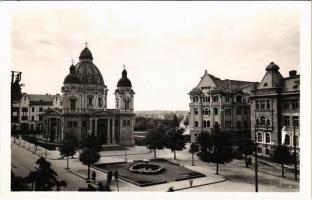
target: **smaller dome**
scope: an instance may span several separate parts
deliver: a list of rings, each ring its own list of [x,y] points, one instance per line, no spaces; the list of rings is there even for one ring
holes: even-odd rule
[[[192,95],[198,95],[202,94],[202,92],[200,88],[196,87],[194,88],[190,91],[191,96]]]
[[[122,72],[122,78],[118,81],[117,86],[118,87],[132,87],[131,81],[127,78],[127,71],[124,69]]]
[[[267,71],[272,70],[279,70],[279,66],[277,65],[273,62],[271,62],[266,68]]]
[[[91,60],[92,62],[93,58],[91,51],[87,48],[89,47],[85,47],[80,54],[79,59],[82,60]]]
[[[70,72],[65,78],[63,84],[79,84],[80,82],[80,81],[77,75],[76,74],[76,67],[72,64],[70,67]]]

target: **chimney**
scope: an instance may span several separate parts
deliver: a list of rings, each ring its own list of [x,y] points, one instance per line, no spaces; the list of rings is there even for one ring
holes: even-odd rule
[[[294,78],[297,74],[297,71],[296,70],[293,70],[289,71],[289,76],[290,78]]]

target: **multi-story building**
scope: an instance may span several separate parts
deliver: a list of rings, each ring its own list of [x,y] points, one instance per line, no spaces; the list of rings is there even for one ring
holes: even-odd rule
[[[299,139],[300,135],[299,120],[300,113],[299,109],[300,101],[300,77],[295,70],[289,71],[289,77],[283,77],[279,71],[279,66],[278,66],[272,62],[266,67],[266,72],[260,83],[250,96],[251,102],[251,135],[253,139],[257,138],[258,146],[258,153],[264,155],[269,155],[272,147],[278,144],[284,144],[292,148],[295,146],[294,141],[296,141],[296,146],[299,151]]]
[[[211,132],[211,129],[215,123],[219,124],[222,131],[225,132],[229,132],[245,134],[249,134],[250,128],[250,110],[249,99],[252,90],[254,90],[258,83],[254,82],[231,80],[227,79],[223,80],[207,73],[205,69],[205,73],[196,87],[189,92],[191,103],[189,104],[190,108],[190,129],[191,141],[195,142],[198,135],[204,131]]]
[[[48,94],[44,95],[36,94],[31,94],[23,93],[19,101],[14,102],[13,106],[12,119],[12,130],[27,130],[41,132],[43,125],[42,114],[51,108],[62,108],[62,96],[58,94],[54,95]]]
[[[63,83],[62,92],[63,102],[62,109],[50,109],[43,115],[44,127],[44,132],[50,142],[54,142],[60,140],[67,134],[74,134],[80,142],[90,135],[95,136],[99,145],[107,145],[116,144],[125,146],[134,145],[134,137],[133,133],[134,123],[134,93],[131,82],[127,76],[127,72],[124,68],[122,72],[122,76],[118,82],[115,92],[115,109],[107,109],[107,87],[104,83],[104,80],[100,71],[94,63],[92,54],[87,45],[82,51],[79,57],[79,61],[76,65],[72,64],[69,69],[70,73],[65,78]]]

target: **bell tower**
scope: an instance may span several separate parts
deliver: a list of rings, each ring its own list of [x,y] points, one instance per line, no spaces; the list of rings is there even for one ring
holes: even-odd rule
[[[131,82],[128,78],[127,76],[127,72],[124,64],[124,68],[122,72],[122,76],[120,80],[119,80],[117,84],[117,88],[115,91],[115,97],[116,105],[116,109],[122,112],[129,112],[133,113],[134,111],[134,96],[135,92],[132,90],[132,86]]]

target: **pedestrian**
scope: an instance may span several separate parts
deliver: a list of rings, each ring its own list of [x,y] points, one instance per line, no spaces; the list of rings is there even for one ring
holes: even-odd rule
[[[109,171],[107,174],[107,185],[109,186],[111,182],[113,174],[112,171]]]
[[[96,177],[96,174],[94,170],[92,173],[92,179],[95,184]]]

